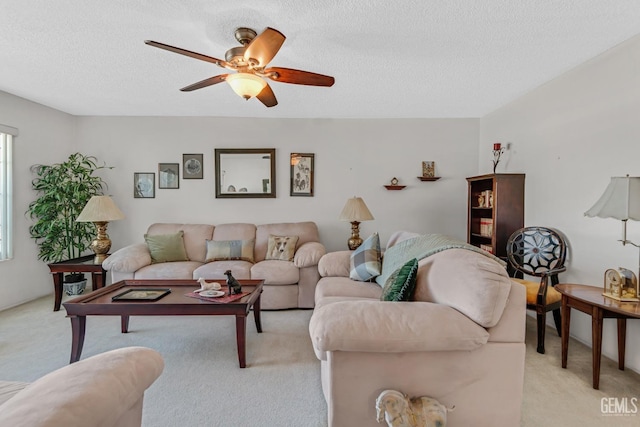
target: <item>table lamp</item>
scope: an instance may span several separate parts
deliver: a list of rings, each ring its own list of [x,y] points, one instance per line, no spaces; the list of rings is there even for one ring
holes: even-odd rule
[[[348,246],[350,250],[354,250],[360,246],[363,241],[359,235],[359,225],[361,221],[373,220],[374,218],[361,197],[355,197],[348,199],[339,217],[340,220],[351,222],[351,236],[348,241]]]
[[[584,215],[588,217],[610,218],[614,218],[622,221],[623,226],[622,237],[621,241],[623,245],[630,244],[640,249],[640,245],[627,240],[627,222],[629,219],[638,221],[640,218],[640,177],[630,177],[628,175],[624,177],[612,177],[610,182],[603,194],[599,199]],[[637,297],[637,281],[633,286]],[[639,272],[640,270],[640,255],[639,257]]]
[[[99,264],[106,259],[111,246],[111,241],[106,232],[108,222],[123,219],[124,215],[109,196],[92,196],[76,220],[78,222],[93,222],[97,230],[97,237],[91,243],[90,247],[95,253],[94,263]]]

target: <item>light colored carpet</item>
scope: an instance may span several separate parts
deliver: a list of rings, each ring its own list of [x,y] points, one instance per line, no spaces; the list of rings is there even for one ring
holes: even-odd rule
[[[320,387],[319,364],[312,350],[307,327],[312,312],[308,310],[263,311],[263,334],[256,334],[252,316],[247,325],[247,369],[238,369],[234,318],[225,316],[215,317],[196,316],[186,317],[132,317],[129,334],[121,334],[118,317],[88,317],[87,331],[82,358],[115,348],[133,345],[146,346],[160,351],[166,362],[165,371],[146,393],[143,420],[143,426],[158,427],[183,425],[229,427],[255,425],[272,426],[311,427],[327,425],[326,407]],[[568,370],[560,368],[560,340],[552,328],[547,330],[547,355],[535,353],[535,322],[530,318],[527,327],[527,351],[522,426],[637,426],[640,422],[640,416],[616,417],[601,415],[601,398],[640,397],[640,375],[630,371],[619,371],[615,362],[603,358],[600,391],[591,388],[591,352],[587,347],[571,339]],[[47,373],[68,363],[71,337],[69,320],[65,316],[65,311],[52,312],[52,297],[46,297],[0,313],[0,378],[4,380],[32,381]]]

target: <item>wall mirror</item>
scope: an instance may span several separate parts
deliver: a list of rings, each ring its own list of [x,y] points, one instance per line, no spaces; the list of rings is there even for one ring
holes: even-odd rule
[[[271,148],[266,149],[215,149],[216,198],[276,198],[275,165],[275,149]]]

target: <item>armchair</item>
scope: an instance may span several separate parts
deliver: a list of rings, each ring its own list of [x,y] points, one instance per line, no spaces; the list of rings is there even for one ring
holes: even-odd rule
[[[565,264],[567,246],[564,238],[557,230],[543,227],[526,227],[515,231],[509,238],[507,242],[507,258],[510,265],[515,271],[530,276],[538,277],[540,281],[534,281],[516,278],[511,279],[526,286],[527,292],[527,308],[536,311],[537,323],[537,353],[545,354],[545,346],[546,312],[552,311],[557,332],[561,337],[561,317],[560,312],[561,294],[553,287],[559,283],[558,274],[566,270]]]
[[[156,380],[163,370],[164,366],[163,358],[157,351],[142,347],[125,347],[96,355],[53,371],[30,384],[0,381],[0,426],[19,426],[42,427],[62,426],[69,427],[141,427],[144,391]]]

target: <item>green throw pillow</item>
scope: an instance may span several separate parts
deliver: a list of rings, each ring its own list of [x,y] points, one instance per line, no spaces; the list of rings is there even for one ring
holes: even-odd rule
[[[148,247],[151,257],[152,263],[158,263],[174,261],[187,261],[189,260],[185,250],[183,237],[184,233],[182,230],[174,234],[149,235],[145,233],[144,237]]]
[[[392,273],[386,282],[380,299],[383,301],[408,301],[413,293],[416,284],[418,265],[418,260],[413,258],[396,271]]]

